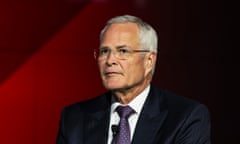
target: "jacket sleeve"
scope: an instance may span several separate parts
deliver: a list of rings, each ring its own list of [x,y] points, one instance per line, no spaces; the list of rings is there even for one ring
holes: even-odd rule
[[[176,138],[176,143],[179,144],[211,144],[210,135],[210,117],[208,109],[203,105],[201,104],[199,104],[189,113],[184,122]]]
[[[56,144],[67,144],[64,136],[64,109],[61,114],[61,118],[60,119],[58,131],[57,135]]]

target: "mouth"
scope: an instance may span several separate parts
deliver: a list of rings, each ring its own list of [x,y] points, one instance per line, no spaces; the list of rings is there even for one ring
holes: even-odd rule
[[[120,75],[122,74],[118,72],[106,72],[103,74],[107,77],[110,77]]]

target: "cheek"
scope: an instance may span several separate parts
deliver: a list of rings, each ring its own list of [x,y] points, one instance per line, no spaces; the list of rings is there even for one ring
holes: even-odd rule
[[[125,71],[127,75],[127,79],[130,80],[142,79],[144,75],[145,70],[142,62],[137,62],[139,63],[134,63],[130,65],[125,67]]]
[[[101,73],[103,70],[103,66],[104,66],[103,62],[99,61],[98,62],[98,68]]]

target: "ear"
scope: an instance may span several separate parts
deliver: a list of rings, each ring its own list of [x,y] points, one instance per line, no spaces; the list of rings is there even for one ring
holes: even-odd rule
[[[155,64],[156,62],[157,54],[153,52],[149,52],[151,53],[146,54],[145,61],[145,69],[146,69],[145,73],[146,71],[145,75],[149,74],[150,72],[151,74],[154,69]]]

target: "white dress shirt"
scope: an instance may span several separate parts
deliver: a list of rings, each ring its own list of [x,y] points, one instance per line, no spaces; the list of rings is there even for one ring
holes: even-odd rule
[[[136,113],[132,114],[128,119],[130,127],[131,136],[131,140],[132,140],[136,125],[142,109],[144,103],[150,90],[150,86],[151,85],[147,86],[145,90],[136,97],[128,104]],[[111,106],[110,119],[108,134],[108,144],[111,144],[111,142],[113,138],[113,134],[111,129],[112,125],[118,125],[120,120],[120,118],[116,111],[114,110],[118,107],[116,106],[122,105],[117,101],[115,97],[112,96],[112,100],[113,102]]]

